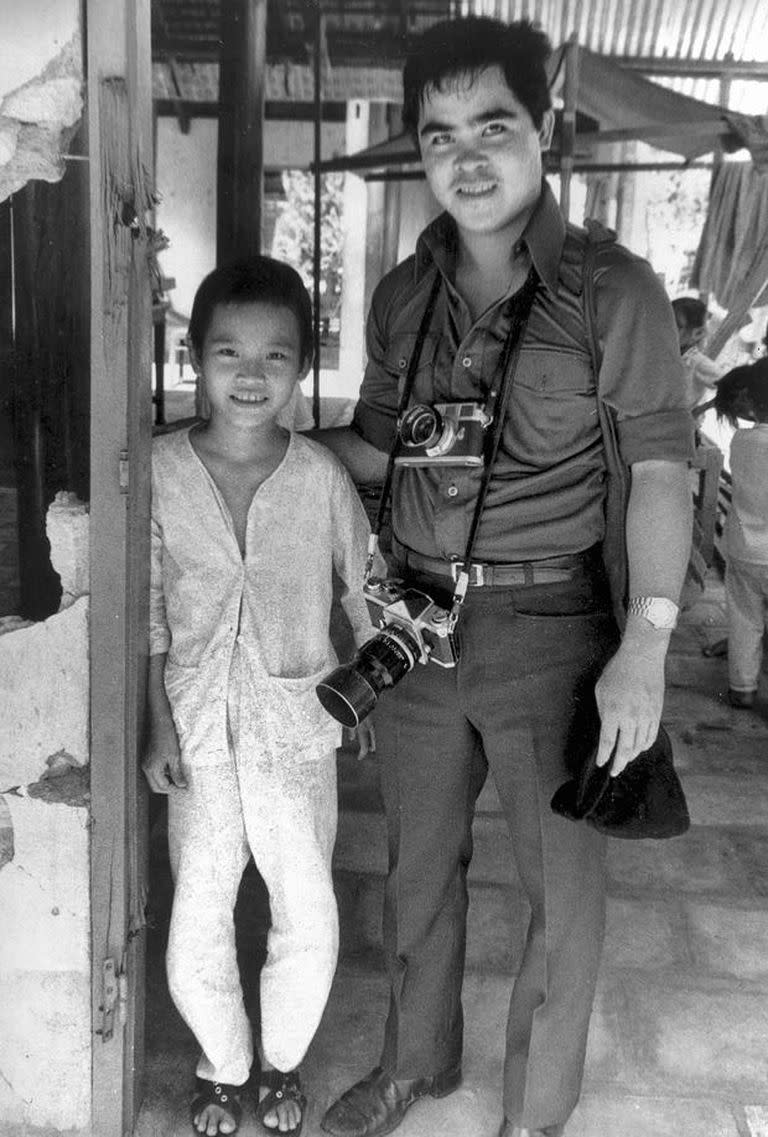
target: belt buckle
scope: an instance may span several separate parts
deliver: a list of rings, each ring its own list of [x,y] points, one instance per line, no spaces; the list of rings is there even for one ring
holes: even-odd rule
[[[485,584],[484,577],[484,567],[481,563],[471,562],[470,567],[470,574],[469,585],[475,587],[481,587]],[[459,576],[463,569],[464,561],[452,561],[450,565],[452,581],[456,584]]]

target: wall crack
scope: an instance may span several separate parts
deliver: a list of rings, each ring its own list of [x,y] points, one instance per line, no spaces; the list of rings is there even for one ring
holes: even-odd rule
[[[0,1069],[0,1079],[16,1097],[27,1106],[31,1106],[32,1103],[30,1099],[23,1098],[16,1090],[14,1086],[5,1075],[2,1069]]]
[[[0,871],[8,864],[13,861],[15,850],[14,833],[12,817],[4,797],[0,794]]]

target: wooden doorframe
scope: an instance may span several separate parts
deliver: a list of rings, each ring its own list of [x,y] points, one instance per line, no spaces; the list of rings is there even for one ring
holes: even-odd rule
[[[145,802],[139,766],[147,651],[147,612],[149,549],[149,482],[151,431],[151,287],[148,255],[151,235],[148,230],[153,180],[150,0],[84,0],[87,32],[86,53],[90,187],[91,403],[90,589],[92,838],[91,843],[92,962],[92,1132],[99,1137],[124,1137],[132,1133],[141,1095],[144,1013],[144,908],[146,875]]]

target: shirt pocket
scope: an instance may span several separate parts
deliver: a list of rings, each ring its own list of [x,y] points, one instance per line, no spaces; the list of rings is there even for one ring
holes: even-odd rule
[[[554,351],[535,347],[522,355],[514,379],[502,444],[506,451],[535,468],[549,467],[561,461],[570,460],[593,447],[600,437],[597,409],[597,397],[591,363],[588,356],[574,351]]]
[[[386,348],[382,362],[383,369],[390,377],[398,382],[398,391],[401,395],[411,358],[416,347],[417,331],[393,333]],[[440,337],[435,332],[427,332],[418,359],[415,374],[415,388],[421,389],[421,397],[426,399],[431,397],[432,376]]]

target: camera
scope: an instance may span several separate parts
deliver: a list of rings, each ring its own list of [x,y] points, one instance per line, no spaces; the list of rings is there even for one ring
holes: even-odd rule
[[[338,667],[316,686],[316,693],[325,710],[346,727],[355,727],[370,713],[382,691],[397,684],[418,662],[423,664],[430,661],[446,668],[454,667],[458,659],[449,611],[435,604],[427,594],[415,589],[402,588],[400,580],[371,577],[363,587],[372,622],[382,630],[360,649],[352,661]]]
[[[482,407],[472,402],[454,402],[456,403],[415,404],[404,412],[398,423],[399,440],[409,452],[396,455],[395,464],[405,466],[451,465],[472,467],[483,465],[484,431],[492,419]]]

